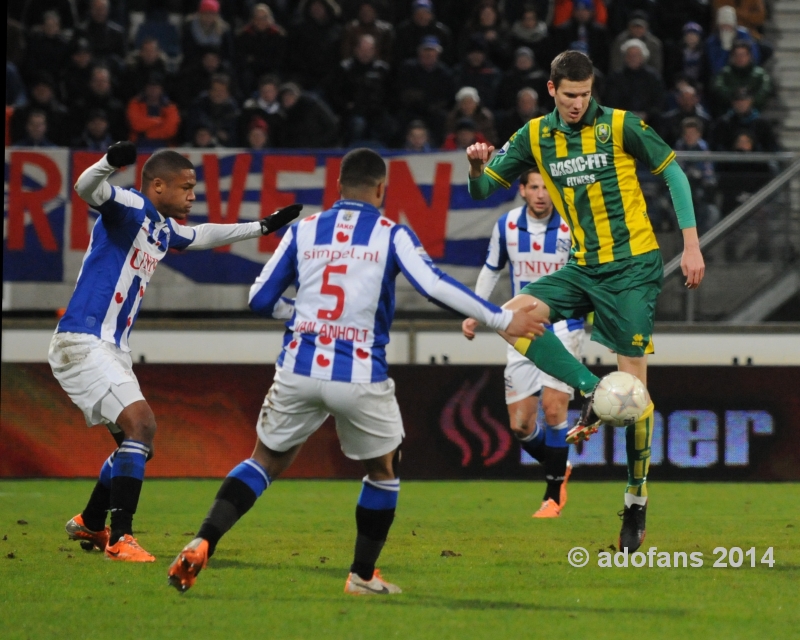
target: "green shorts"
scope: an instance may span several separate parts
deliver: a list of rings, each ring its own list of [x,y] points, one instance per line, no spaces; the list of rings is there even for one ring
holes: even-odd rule
[[[660,251],[654,250],[641,255],[625,258],[604,264],[583,266],[570,262],[558,271],[543,277],[523,288],[519,293],[531,295],[546,303],[551,308],[550,321],[584,317],[595,311],[592,340],[604,345],[620,355],[638,357],[654,352],[652,340],[656,300],[663,286],[663,265]]]

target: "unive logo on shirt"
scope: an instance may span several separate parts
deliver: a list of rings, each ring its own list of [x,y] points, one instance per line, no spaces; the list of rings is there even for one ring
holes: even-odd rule
[[[611,136],[611,127],[606,123],[600,123],[595,126],[595,134],[597,139],[600,143],[604,144],[608,142]]]

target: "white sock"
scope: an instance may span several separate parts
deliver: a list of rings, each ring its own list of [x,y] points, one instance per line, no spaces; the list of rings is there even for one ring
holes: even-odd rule
[[[645,506],[647,502],[647,496],[636,496],[630,493],[625,492],[624,497],[624,503],[626,507],[630,507],[635,504],[641,506]]]
[[[518,437],[518,440],[522,442],[529,442],[533,440],[542,433],[542,427],[537,423],[535,427],[532,432],[528,435],[523,437]]]

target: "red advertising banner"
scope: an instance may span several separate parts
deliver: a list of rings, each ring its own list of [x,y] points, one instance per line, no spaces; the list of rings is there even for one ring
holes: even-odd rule
[[[800,367],[652,367],[649,372],[649,386],[657,408],[650,478],[664,480],[800,480]],[[403,445],[402,477],[409,479],[505,479],[537,477],[542,473],[519,448],[509,429],[503,394],[503,367],[406,365],[391,367],[407,435]],[[269,365],[173,365],[141,364],[134,367],[143,391],[157,417],[156,455],[148,465],[147,477],[221,477],[251,453],[255,440],[254,422],[275,370]],[[56,383],[47,364],[2,364],[2,404],[0,408],[0,477],[93,477],[115,444],[104,427],[86,428],[82,415]],[[357,478],[364,473],[360,464],[343,457],[330,419],[306,444],[286,478]],[[576,479],[619,479],[625,476],[624,430],[606,427],[583,447],[570,450]]]

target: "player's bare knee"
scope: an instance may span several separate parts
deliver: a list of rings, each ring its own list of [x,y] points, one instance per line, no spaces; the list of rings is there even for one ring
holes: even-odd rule
[[[395,450],[390,453],[376,458],[365,460],[363,462],[369,478],[374,481],[390,480],[395,478],[394,467]]]

